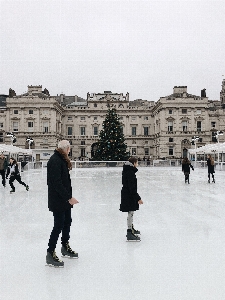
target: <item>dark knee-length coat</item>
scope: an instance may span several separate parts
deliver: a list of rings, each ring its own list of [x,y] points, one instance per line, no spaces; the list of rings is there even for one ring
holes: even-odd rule
[[[61,212],[65,211],[73,206],[68,202],[72,197],[72,189],[70,176],[68,168],[67,163],[63,158],[63,157],[56,149],[54,153],[50,158],[47,164],[47,173],[48,195],[48,207],[50,211],[55,212]]]
[[[135,211],[139,209],[139,206],[138,201],[142,199],[141,198],[139,194],[137,192],[137,179],[135,173],[139,170],[135,167],[134,167],[132,163],[128,162],[126,162],[123,167],[122,176],[122,183],[121,198],[120,211],[124,212]]]
[[[185,174],[190,174],[190,169],[191,167],[193,171],[194,169],[194,168],[190,162],[185,162],[187,163],[182,163],[182,170],[184,173]]]
[[[215,173],[214,167],[215,166],[211,164],[211,159],[209,158],[207,159],[208,173],[212,174]]]

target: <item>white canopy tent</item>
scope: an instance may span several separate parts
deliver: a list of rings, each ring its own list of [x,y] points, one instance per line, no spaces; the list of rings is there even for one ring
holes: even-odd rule
[[[194,149],[190,149],[188,150],[189,154],[204,154],[221,153],[225,153],[225,143],[218,143],[216,144],[208,144],[204,146]]]
[[[204,165],[204,163],[207,159],[207,155],[210,154],[214,157],[215,163],[220,169],[221,170],[223,170],[225,166],[225,143],[218,143],[216,144],[208,144],[204,146],[194,149],[189,149],[188,152],[189,159],[194,160],[195,160],[195,165],[196,167],[197,163],[200,163]]]
[[[30,149],[24,149],[16,146],[3,144],[0,144],[0,153],[18,154],[31,155],[32,155],[32,150]]]

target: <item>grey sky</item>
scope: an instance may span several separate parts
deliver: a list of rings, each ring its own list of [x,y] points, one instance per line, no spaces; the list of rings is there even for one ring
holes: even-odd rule
[[[27,91],[27,85],[41,85],[49,90],[51,96],[62,92],[68,95],[76,95],[86,98],[87,92],[98,93],[107,90],[118,93],[124,93],[129,92],[131,101],[138,98],[157,101],[159,97],[171,94],[174,85],[188,85],[188,93],[200,95],[200,89],[206,88],[207,96],[213,100],[219,99],[221,84],[225,70],[225,1],[143,1],[139,0],[119,1],[88,1],[46,0],[18,1],[0,0],[0,94],[7,93],[10,87],[20,94]]]

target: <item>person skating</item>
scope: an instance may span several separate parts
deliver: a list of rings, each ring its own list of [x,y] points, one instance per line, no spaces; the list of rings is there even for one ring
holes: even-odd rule
[[[210,173],[212,176],[212,180],[213,178],[212,182],[215,183],[214,172],[215,174],[214,165],[214,160],[211,155],[207,155],[207,159],[208,173],[208,183],[210,183]]]
[[[50,266],[59,267],[64,267],[64,262],[60,260],[57,256],[55,252],[56,245],[60,234],[62,231],[61,244],[61,253],[63,257],[74,258],[78,258],[78,254],[70,248],[69,242],[70,234],[70,229],[72,221],[71,216],[71,209],[73,205],[79,203],[78,200],[72,197],[72,189],[70,176],[69,172],[72,168],[72,165],[68,156],[70,149],[70,144],[68,140],[63,140],[59,142],[58,147],[50,158],[47,164],[47,174],[48,196],[48,206],[49,210],[53,213],[54,220],[54,224],[49,240],[46,258],[46,265]]]
[[[13,158],[11,156],[10,161],[10,162],[8,166],[7,171],[6,177],[7,179],[9,175],[10,176],[9,181],[10,187],[11,185],[11,189],[10,193],[14,193],[15,191],[15,186],[13,184],[14,181],[16,180],[21,184],[26,187],[27,192],[29,190],[29,186],[21,180],[21,178],[19,170],[17,161]]]
[[[190,182],[189,181],[190,169],[191,167],[194,172],[194,167],[192,166],[190,161],[189,161],[187,157],[185,157],[182,162],[182,170],[185,176],[185,184],[187,181],[189,185]]]
[[[136,235],[141,233],[140,232],[140,231],[134,229],[133,223],[133,219],[134,211],[138,210],[139,208],[139,204],[143,204],[143,200],[142,202],[140,195],[137,192],[137,180],[136,175],[135,173],[139,170],[137,169],[138,163],[138,159],[134,157],[130,157],[128,161],[123,165],[122,178],[121,202],[120,207],[120,211],[129,213],[128,214],[127,221],[127,241],[140,241],[140,237]]]
[[[6,186],[5,173],[7,169],[8,165],[8,163],[3,153],[1,153],[0,158],[0,173],[2,177],[2,185],[5,187]]]

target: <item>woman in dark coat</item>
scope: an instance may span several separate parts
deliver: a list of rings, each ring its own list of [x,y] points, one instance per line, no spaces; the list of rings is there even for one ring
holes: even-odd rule
[[[212,179],[214,179],[211,181],[215,183],[214,172],[215,174],[214,167],[214,160],[211,155],[207,155],[207,159],[208,173],[208,183],[210,183],[210,174],[212,175]]]
[[[185,176],[185,184],[187,181],[189,185],[189,179],[190,169],[191,167],[194,172],[194,167],[192,166],[190,161],[189,161],[187,157],[185,157],[182,162],[182,170]]]
[[[64,262],[59,260],[55,252],[56,245],[60,234],[62,231],[62,235],[61,242],[62,243],[61,252],[63,257],[78,258],[78,254],[70,248],[69,242],[70,234],[70,229],[72,221],[71,214],[71,209],[78,201],[72,195],[72,189],[70,176],[69,172],[72,168],[68,155],[70,151],[70,144],[68,140],[63,140],[59,142],[58,147],[50,158],[47,165],[47,173],[48,195],[48,206],[49,210],[53,212],[54,222],[54,226],[51,233],[49,240],[46,258],[47,265],[57,267],[64,267]]]
[[[128,161],[124,164],[122,174],[122,183],[121,198],[120,211],[124,212],[128,212],[127,225],[128,226],[127,233],[127,240],[140,241],[140,237],[139,237],[134,234],[140,234],[140,232],[139,231],[134,229],[133,224],[133,217],[134,211],[138,210],[139,208],[139,204],[143,204],[143,200],[142,202],[140,195],[137,192],[137,179],[135,174],[138,170],[137,168],[138,164],[138,160],[134,157],[130,157]]]

